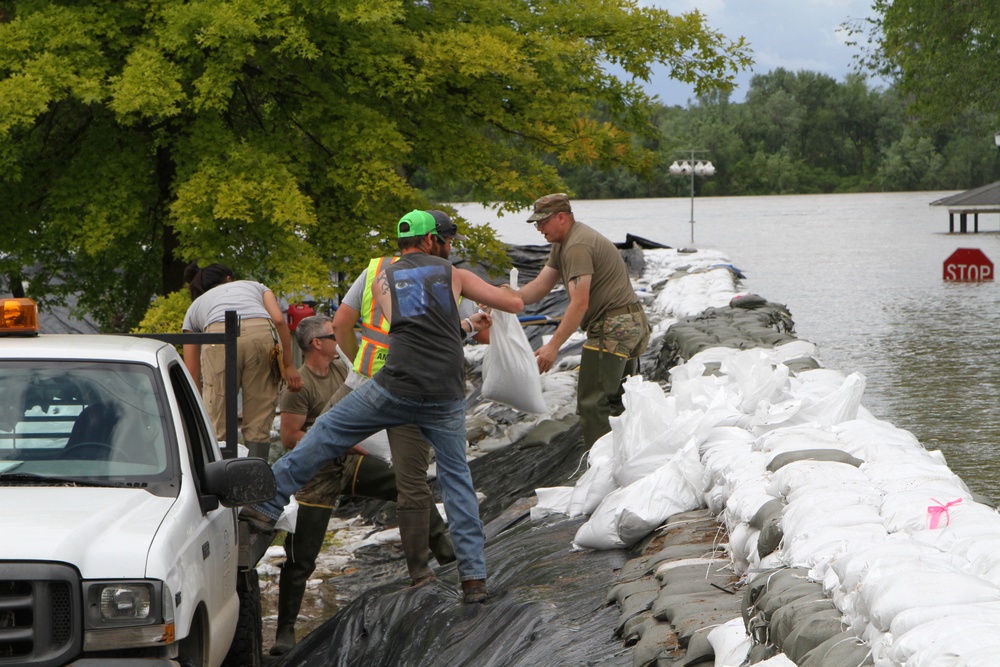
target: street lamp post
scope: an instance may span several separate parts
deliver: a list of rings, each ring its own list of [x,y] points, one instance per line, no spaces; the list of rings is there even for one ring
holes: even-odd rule
[[[670,174],[676,176],[690,176],[690,209],[691,243],[694,244],[694,227],[695,223],[694,212],[694,197],[695,193],[694,184],[694,178],[696,175],[702,177],[708,177],[713,176],[715,172],[715,168],[710,161],[695,160],[695,153],[703,153],[707,151],[690,150],[690,161],[684,160],[680,164],[676,160],[669,168]]]

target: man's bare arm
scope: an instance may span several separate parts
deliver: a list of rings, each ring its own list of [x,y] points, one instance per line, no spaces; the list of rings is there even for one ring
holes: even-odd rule
[[[560,348],[579,327],[588,308],[592,276],[588,275],[574,277],[567,286],[570,302],[557,328],[549,342],[537,349],[535,353],[540,372],[546,372],[553,366]]]
[[[360,312],[352,307],[341,303],[334,315],[332,326],[337,339],[337,343],[344,356],[352,364],[358,352],[358,343],[354,328],[360,318]]]
[[[518,290],[521,294],[526,305],[534,304],[550,293],[559,280],[559,272],[555,269],[549,266],[544,266],[536,278]]]
[[[518,292],[505,285],[498,287],[492,285],[470,271],[462,269],[454,269],[453,281],[459,289],[459,294],[476,302],[499,310],[511,313],[518,313],[523,310],[524,304],[522,297]]]
[[[305,434],[304,425],[306,421],[307,415],[290,413],[286,411],[282,411],[280,417],[280,425],[279,429],[282,445],[287,449],[293,449]]]

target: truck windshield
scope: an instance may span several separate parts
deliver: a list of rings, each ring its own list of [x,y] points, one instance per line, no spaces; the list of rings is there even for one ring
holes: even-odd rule
[[[28,474],[47,478],[87,479],[101,483],[142,485],[167,478],[171,464],[165,440],[166,426],[158,395],[156,377],[150,367],[140,364],[88,361],[0,361],[0,475],[9,471],[14,479]]]

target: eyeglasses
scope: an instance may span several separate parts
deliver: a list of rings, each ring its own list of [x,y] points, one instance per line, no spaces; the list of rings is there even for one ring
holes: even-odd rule
[[[535,229],[539,229],[552,219],[556,214],[554,213],[542,220],[536,221],[534,223]]]
[[[322,339],[336,340],[336,335],[334,334],[327,334],[323,335],[319,335],[314,337],[313,340]]]

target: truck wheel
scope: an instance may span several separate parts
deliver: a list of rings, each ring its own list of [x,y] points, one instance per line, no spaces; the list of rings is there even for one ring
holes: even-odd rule
[[[231,645],[222,667],[261,667],[263,646],[259,579],[257,569],[250,569],[238,573],[237,590],[240,606],[237,628]]]
[[[205,644],[206,640],[204,629],[204,623],[203,614],[199,612],[196,616],[189,634],[181,643],[177,660],[181,667],[207,667],[208,663],[206,657],[207,648]]]

